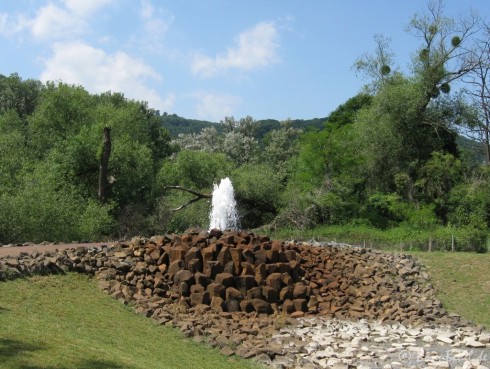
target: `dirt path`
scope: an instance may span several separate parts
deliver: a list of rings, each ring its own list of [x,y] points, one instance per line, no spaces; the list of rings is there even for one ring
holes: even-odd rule
[[[36,245],[28,246],[2,247],[0,247],[0,257],[7,256],[18,256],[22,252],[31,253],[35,251],[41,252],[46,251],[53,251],[67,249],[71,248],[88,247],[96,247],[104,245],[113,245],[115,242],[106,242],[104,243],[81,243],[59,244]]]

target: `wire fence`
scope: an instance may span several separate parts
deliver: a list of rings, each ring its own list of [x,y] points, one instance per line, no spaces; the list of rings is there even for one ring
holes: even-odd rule
[[[438,252],[442,251],[451,252],[477,252],[481,253],[490,252],[490,232],[473,229],[461,229],[442,227],[431,232],[425,231],[417,231],[401,229],[381,230],[370,228],[353,228],[334,226],[336,227],[324,227],[308,230],[281,230],[273,233],[272,237],[279,239],[293,239],[307,241],[313,240],[324,243],[345,244],[379,250],[404,252],[415,251]]]

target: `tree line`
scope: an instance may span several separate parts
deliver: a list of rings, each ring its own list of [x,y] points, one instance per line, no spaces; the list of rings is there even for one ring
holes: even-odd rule
[[[398,69],[387,38],[377,35],[375,53],[362,55],[354,64],[354,69],[367,78],[366,86],[329,115],[320,129],[301,129],[290,120],[277,124],[248,117],[240,118],[226,117],[218,124],[205,126],[199,131],[190,130],[172,138],[164,122],[179,119],[149,108],[147,103],[127,99],[120,93],[89,94],[82,86],[23,79],[16,74],[0,78],[0,242],[95,240],[182,231],[189,227],[208,228],[209,195],[187,207],[193,192],[207,195],[221,178],[230,177],[235,187],[242,227],[270,231],[285,229],[310,229],[321,226],[368,227],[379,230],[401,229],[409,233],[457,235],[460,249],[485,251],[490,226],[489,89],[489,50],[490,28],[476,13],[457,21],[444,17],[442,2],[430,2],[426,13],[412,18],[408,29],[420,40],[420,48],[415,51],[409,74]],[[192,191],[175,191],[175,185]]]

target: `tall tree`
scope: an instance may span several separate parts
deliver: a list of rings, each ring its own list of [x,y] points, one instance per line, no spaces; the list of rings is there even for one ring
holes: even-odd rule
[[[259,143],[255,136],[258,124],[252,117],[248,116],[237,120],[233,117],[227,117],[219,123],[224,127],[225,133],[221,150],[233,161],[239,166],[246,163],[254,162],[257,158],[259,147]]]
[[[232,116],[226,117],[220,123],[224,128],[225,132],[228,133],[236,131],[248,137],[255,137],[255,134],[258,127],[258,122],[254,120],[251,116],[247,116],[238,120],[237,120]]]
[[[407,29],[421,41],[421,46],[414,57],[412,65],[412,75],[406,77],[400,73],[375,73],[377,68],[384,68],[388,53],[383,51],[389,45],[378,40],[378,47],[374,57],[356,62],[356,66],[376,79],[376,93],[371,107],[365,110],[358,116],[359,144],[367,161],[368,174],[375,189],[383,191],[393,191],[396,186],[394,179],[397,173],[403,172],[413,177],[430,157],[434,151],[448,152],[458,156],[455,123],[461,119],[460,103],[450,96],[450,84],[469,74],[475,67],[474,61],[468,58],[470,46],[479,30],[478,17],[473,13],[456,21],[446,17],[443,12],[443,0],[433,0],[428,3],[427,12],[421,15],[414,15]]]
[[[0,74],[0,115],[9,110],[15,110],[23,122],[25,122],[26,118],[32,114],[37,106],[38,100],[44,87],[40,81],[29,79],[24,81],[18,74],[14,73],[9,76],[8,77]]]
[[[28,120],[29,136],[29,143],[33,152],[37,158],[42,158],[56,145],[62,143],[75,135],[85,126],[90,126],[94,120],[94,107],[93,98],[82,86],[74,86],[61,83],[56,83],[48,82],[45,89],[43,89],[37,106],[35,110]]]
[[[475,45],[467,59],[476,66],[462,79],[466,86],[464,91],[474,105],[477,119],[471,120],[467,128],[469,128],[469,135],[473,138],[477,137],[483,144],[485,159],[486,164],[490,164],[490,26],[484,23],[484,30],[483,37],[478,38]]]
[[[287,163],[299,153],[298,139],[303,130],[299,129],[293,128],[291,120],[287,120],[282,122],[281,123],[281,129],[269,131],[265,139],[264,161],[270,164],[277,172],[281,173],[284,179],[286,178],[288,166]]]

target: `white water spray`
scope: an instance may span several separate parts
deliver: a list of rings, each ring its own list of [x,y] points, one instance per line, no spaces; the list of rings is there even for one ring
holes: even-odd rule
[[[210,214],[210,229],[220,229],[218,230],[234,229],[238,229],[238,216],[232,183],[228,177],[221,180],[219,185],[214,184],[214,189],[212,195],[212,206]]]

